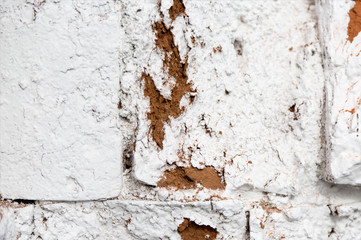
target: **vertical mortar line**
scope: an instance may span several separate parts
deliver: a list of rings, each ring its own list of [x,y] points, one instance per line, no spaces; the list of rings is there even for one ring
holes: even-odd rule
[[[321,119],[320,137],[322,152],[323,156],[321,156],[322,160],[320,165],[318,167],[318,175],[322,177],[323,179],[327,178],[327,171],[325,171],[325,168],[327,168],[327,135],[326,131],[327,117],[326,104],[327,98],[326,81],[327,77],[325,71],[325,66],[327,63],[325,59],[326,59],[326,50],[322,47],[325,45],[321,37],[321,22],[319,16],[319,12],[322,4],[320,0],[316,0],[316,12],[315,10],[317,25],[316,23],[317,28],[316,29],[318,37],[320,40],[321,53],[321,57],[324,80],[323,92],[323,96],[321,104],[322,104],[322,108]]]
[[[119,6],[118,25],[120,29],[119,34],[120,32],[118,47],[119,47],[118,52],[118,85],[119,83],[118,99],[119,101],[117,106],[118,112],[118,122],[120,126],[121,121],[120,112],[122,107],[121,98],[121,74],[122,70],[121,65],[121,45],[123,41],[122,24],[122,9],[123,3],[121,0]],[[121,173],[125,172],[124,171],[124,161],[123,157],[124,153],[124,149],[122,152],[121,150],[120,157],[121,161],[120,162]],[[124,186],[124,177],[122,177],[120,181],[121,181],[121,191],[120,196],[122,193],[122,189]],[[122,142],[120,142],[118,147],[122,146]],[[121,136],[120,141],[123,141],[123,136]],[[123,176],[124,174],[120,175]]]
[[[246,224],[245,229],[246,227],[245,238],[246,240],[250,240],[250,211],[245,211],[246,220]]]

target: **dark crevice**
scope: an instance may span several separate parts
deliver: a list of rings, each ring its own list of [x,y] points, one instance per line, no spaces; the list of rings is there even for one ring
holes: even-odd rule
[[[245,229],[246,227],[245,238],[246,240],[250,240],[250,211],[246,211],[245,213],[246,217],[246,225]]]
[[[235,49],[238,56],[242,56],[243,54],[243,44],[241,40],[237,39],[236,38],[233,42],[234,49]]]
[[[134,142],[133,144],[129,143],[125,148],[123,152],[123,170],[131,170],[133,166],[134,150]]]
[[[19,199],[12,199],[14,200],[10,200],[10,201],[20,204],[26,204],[24,205],[31,204],[36,204],[36,200]]]
[[[333,226],[328,234],[328,237],[332,237],[330,236],[335,233],[335,229]]]

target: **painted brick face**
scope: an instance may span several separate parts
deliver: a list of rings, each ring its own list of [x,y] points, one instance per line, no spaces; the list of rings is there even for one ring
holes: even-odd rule
[[[147,184],[156,186],[166,173],[178,167],[193,167],[201,169],[212,166],[225,183],[225,196],[247,189],[255,188],[261,191],[272,192],[288,195],[296,195],[300,189],[299,181],[304,177],[302,171],[318,163],[317,155],[321,146],[320,140],[320,129],[322,90],[324,84],[319,42],[317,38],[316,23],[306,2],[291,3],[284,9],[281,2],[273,2],[265,9],[260,2],[250,3],[246,1],[205,2],[201,4],[197,2],[186,2],[185,14],[181,14],[174,20],[170,19],[166,1],[159,8],[157,4],[151,8],[145,4],[140,12],[137,4],[128,4],[125,9],[129,15],[125,19],[131,19],[134,14],[138,17],[132,21],[126,21],[127,37],[132,43],[134,48],[144,51],[134,51],[136,55],[125,64],[125,69],[129,65],[137,67],[131,78],[133,88],[129,90],[129,94],[139,93],[139,99],[137,103],[139,118],[134,156],[134,178]],[[181,102],[170,103],[168,108],[163,109],[154,105],[158,104],[158,94],[165,96],[165,102],[182,89],[183,96]],[[189,86],[181,88],[183,76],[174,74],[170,64],[185,64]],[[290,8],[299,9],[298,18],[286,13]],[[175,47],[171,50],[164,50],[164,43],[170,40]],[[143,26],[139,28],[133,27],[134,22]],[[282,28],[275,28],[275,23],[282,24]],[[157,126],[162,121],[161,134]],[[217,12],[216,16],[204,12]],[[153,95],[148,92],[157,87]],[[248,11],[251,6],[258,11]],[[167,34],[159,34],[166,29]],[[177,108],[180,114],[174,114]],[[163,29],[158,28],[161,22]],[[166,57],[176,55],[180,57]],[[140,37],[140,32],[145,33]]]
[[[119,84],[119,68],[118,61],[119,15],[120,7],[118,3],[96,2],[85,4],[73,4],[69,1],[53,2],[36,2],[32,4],[25,1],[14,1],[2,4],[1,81],[1,126],[0,192],[3,197],[13,199],[76,200],[86,200],[115,197],[119,194],[121,186],[121,155],[122,149],[119,117],[117,111]]]
[[[0,3],[1,46],[0,134],[0,239],[118,239],[143,240],[170,239],[174,240],[213,239],[357,239],[360,234],[361,209],[360,174],[359,98],[360,94],[360,43],[358,7],[361,2],[349,0],[250,1],[246,0],[232,1],[151,0],[141,1],[106,0],[98,1],[31,1],[19,0]]]
[[[319,5],[320,33],[320,37],[325,55],[324,62],[325,66],[326,112],[327,163],[326,178],[329,181],[341,184],[361,185],[361,146],[360,125],[361,85],[360,78],[361,61],[359,56],[361,51],[360,44],[360,34],[356,35],[360,24],[360,1],[320,1]]]

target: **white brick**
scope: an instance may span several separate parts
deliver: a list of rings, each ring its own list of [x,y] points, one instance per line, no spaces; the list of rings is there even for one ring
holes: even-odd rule
[[[139,114],[134,160],[134,176],[139,180],[150,185],[156,185],[165,170],[175,165],[197,167],[212,166],[224,175],[227,185],[225,194],[235,194],[240,191],[255,188],[264,191],[290,195],[294,195],[298,193],[306,169],[314,169],[321,146],[320,140],[320,126],[323,77],[318,41],[315,29],[314,8],[305,1],[272,1],[265,7],[263,1],[184,1],[187,17],[180,16],[172,23],[167,13],[170,5],[166,0],[162,6],[164,17],[163,22],[173,27],[174,42],[178,47],[182,62],[188,57],[188,79],[196,90],[196,97],[192,104],[187,103],[190,93],[185,93],[182,104],[186,109],[180,116],[164,124],[165,137],[162,150],[153,139],[147,114],[151,111],[149,97],[144,94],[145,81],[141,79],[143,71],[152,77],[155,85],[161,94],[166,97],[170,94],[174,77],[168,80],[167,71],[162,68],[162,59],[165,53],[154,44],[156,36],[151,24],[162,20],[155,1],[149,1],[145,4],[126,3],[122,10],[126,34],[124,42],[130,43],[121,53],[124,73],[122,89],[134,97],[125,104]],[[222,46],[222,52],[216,48]]]
[[[115,1],[19,0],[0,4],[1,47],[0,72],[2,86],[0,100],[1,122],[0,198],[51,199],[56,201],[0,201],[0,239],[130,239],[204,239],[205,236],[190,235],[191,231],[203,230],[209,233],[208,239],[358,239],[361,214],[360,208],[361,192],[357,187],[323,182],[318,170],[322,170],[329,181],[357,185],[358,163],[340,158],[357,147],[358,136],[352,132],[360,120],[347,118],[349,113],[358,114],[355,102],[361,89],[358,84],[350,85],[350,80],[360,77],[359,67],[360,37],[355,37],[353,44],[345,43],[349,11],[353,4],[351,0],[318,1],[318,20],[314,1],[307,0],[247,1],[198,1],[184,0],[185,12],[179,0]],[[325,76],[327,93],[327,157],[327,169],[322,167],[325,156],[323,106]],[[178,2],[179,12],[172,10]],[[316,25],[320,21],[320,38]],[[349,95],[343,96],[351,85]],[[346,129],[349,119],[353,125]]]
[[[283,208],[269,205],[256,205],[250,212],[250,236],[252,240],[271,239],[328,239],[328,235],[332,228],[332,221],[330,217],[330,212],[327,206],[321,207],[316,207],[311,205],[307,205]]]
[[[8,204],[4,204],[4,202],[0,202],[0,240],[10,240],[14,239],[18,240],[33,239],[34,221],[34,205],[28,205]]]
[[[360,79],[361,71],[361,56],[359,56],[361,49],[361,35],[359,34],[352,41],[348,40],[348,26],[350,19],[348,15],[349,11],[353,8],[355,2],[346,0],[341,1],[337,0],[319,0],[318,3],[320,38],[325,56],[324,62],[325,66],[326,86],[326,127],[327,149],[327,160],[326,179],[334,183],[356,185],[361,185],[361,139],[360,132],[361,120],[360,116],[361,112],[361,83]]]
[[[1,84],[0,111],[1,150],[0,173],[0,193],[4,198],[70,200],[84,200],[114,197],[119,194],[121,186],[121,156],[122,148],[119,128],[118,108],[119,74],[118,51],[120,43],[119,36],[119,3],[106,1],[81,2],[63,1],[30,2],[18,0],[2,2],[1,32],[0,63]]]
[[[347,240],[358,239],[361,235],[361,227],[360,229],[361,221],[361,202],[356,202],[352,203],[336,205],[331,206],[332,211],[334,216],[335,222],[334,226],[330,235],[330,239],[343,239]]]
[[[147,240],[164,239],[181,240],[177,230],[179,225],[187,218],[199,225],[210,226],[218,231],[217,239],[244,239],[246,221],[242,203],[235,201],[228,201],[193,203],[129,201],[124,201],[115,200],[103,202],[74,203],[43,204],[36,206],[33,211],[29,211],[25,219],[23,215],[24,210],[15,214],[13,209],[8,210],[3,212],[3,217],[0,221],[0,225],[10,220],[17,222],[12,228],[5,228],[6,236],[14,236],[12,234],[21,230],[25,224],[32,228],[33,236],[22,231],[23,237],[29,237],[21,239],[36,239],[36,237],[40,237],[45,240],[52,239],[121,239],[138,240],[142,239]],[[32,219],[33,215],[36,221],[28,223],[26,219]]]

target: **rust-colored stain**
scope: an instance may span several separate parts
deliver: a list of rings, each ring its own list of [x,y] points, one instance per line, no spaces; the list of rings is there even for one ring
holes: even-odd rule
[[[276,212],[279,213],[280,213],[283,211],[281,210],[267,202],[262,202],[258,205],[260,205],[265,212],[266,210],[267,215],[269,215]]]
[[[149,97],[150,103],[150,112],[146,115],[151,122],[150,131],[152,138],[156,143],[159,148],[163,149],[163,142],[165,135],[163,127],[166,122],[170,123],[170,117],[175,118],[179,117],[184,112],[185,108],[179,106],[183,96],[188,93],[195,92],[192,88],[192,84],[188,82],[187,69],[187,56],[183,63],[182,61],[179,52],[178,46],[175,45],[174,40],[174,36],[170,28],[166,27],[163,19],[153,24],[153,31],[155,32],[156,38],[155,43],[156,47],[164,52],[163,68],[168,70],[168,76],[174,78],[176,83],[172,90],[171,96],[171,100],[164,98],[156,87],[152,78],[150,75],[144,72],[141,77],[145,84],[144,91],[145,96]],[[177,7],[174,6],[180,3],[184,6],[181,1],[174,1],[173,9],[173,11],[179,12]],[[194,99],[195,98],[190,98],[190,104]]]
[[[352,43],[354,38],[358,35],[361,30],[361,0],[354,0],[355,2],[355,3],[354,7],[350,10],[348,14],[350,19],[348,26],[348,40]]]
[[[296,104],[292,104],[294,105],[290,106],[288,110],[293,113],[294,113],[294,118],[292,119],[296,121],[297,120],[298,120],[299,113],[299,109],[297,107],[296,109]]]
[[[357,99],[356,107],[349,110],[350,109],[343,109],[339,110],[339,113],[343,113],[347,112],[353,114],[355,114],[356,110],[357,108],[358,110],[358,106],[361,106],[361,99]]]
[[[296,104],[293,104],[290,108],[289,106],[289,111],[294,113],[296,108]]]
[[[211,240],[217,239],[216,238],[218,234],[218,231],[210,226],[206,225],[199,225],[187,218],[184,218],[184,221],[179,225],[177,230],[183,240],[200,240],[204,239]]]
[[[221,177],[215,169],[211,166],[208,166],[203,169],[200,169],[192,167],[177,167],[173,169],[165,171],[163,178],[156,184],[160,187],[164,187],[169,189],[172,188],[176,188],[176,190],[195,189],[198,183],[204,187],[210,189],[217,190],[222,190],[225,188],[225,184],[222,181]]]
[[[131,223],[131,219],[127,219],[125,222],[126,227],[129,227],[127,226]]]
[[[213,48],[213,52],[215,53],[218,52],[222,52],[222,46],[219,45],[219,46]]]
[[[354,108],[350,110],[343,110],[346,112],[350,112],[348,113],[354,114],[355,112],[355,108]]]
[[[266,212],[264,213],[262,218],[256,218],[261,221],[260,222],[259,224],[262,229],[266,228],[265,227],[265,223],[268,222],[269,216],[270,215],[274,213],[280,213],[283,211],[272,204],[264,201],[263,201],[259,203],[258,202],[254,202],[255,206],[254,204],[253,207],[258,205],[262,207],[262,209]]]
[[[265,224],[264,226],[263,220],[260,220],[260,226],[263,230],[265,226]]]
[[[169,13],[170,17],[172,20],[173,21],[180,15],[185,15],[185,7],[182,0],[173,0],[173,6],[169,9]]]

